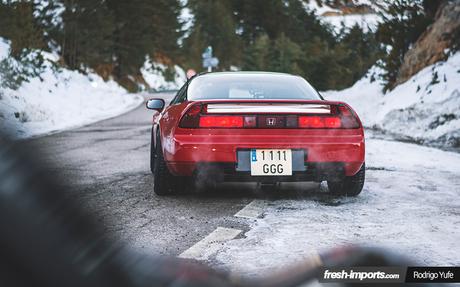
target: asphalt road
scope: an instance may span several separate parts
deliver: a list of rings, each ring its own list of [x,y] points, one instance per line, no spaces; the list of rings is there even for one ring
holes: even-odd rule
[[[420,263],[436,265],[458,265],[457,239],[459,235],[458,206],[460,155],[454,153],[381,138],[366,130],[366,183],[362,194],[356,198],[336,198],[329,196],[324,185],[302,183],[282,184],[278,191],[262,192],[253,184],[229,184],[220,186],[216,191],[197,191],[190,185],[178,195],[160,197],[153,193],[153,179],[149,166],[151,121],[153,112],[142,106],[121,116],[77,129],[32,140],[47,169],[64,180],[62,191],[94,216],[101,224],[107,236],[141,252],[156,255],[178,256],[200,260],[216,267],[256,275],[262,270],[268,272],[297,261],[316,257],[318,251],[329,249],[341,244],[373,244],[390,247],[404,254],[414,256]],[[166,100],[172,99],[173,94],[155,94],[144,97],[162,97]],[[419,238],[424,238],[424,244],[419,244]]]
[[[77,129],[32,140],[39,148],[48,169],[64,178],[64,191],[85,208],[105,227],[107,236],[124,242],[133,247],[152,254],[169,255],[175,256],[186,250],[218,227],[235,228],[246,231],[248,220],[238,218],[233,215],[257,197],[278,196],[259,192],[255,184],[225,185],[220,187],[217,192],[197,192],[191,186],[182,193],[174,196],[160,197],[153,193],[153,177],[150,171],[149,164],[150,137],[152,113],[144,105],[124,115]],[[145,95],[144,97],[161,97],[168,101],[172,98],[172,94],[163,93],[154,95]],[[296,192],[284,196],[297,196]]]

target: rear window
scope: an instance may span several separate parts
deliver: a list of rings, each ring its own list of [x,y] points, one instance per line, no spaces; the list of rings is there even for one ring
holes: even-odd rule
[[[187,99],[192,100],[221,99],[296,99],[317,100],[321,99],[318,93],[303,78],[294,76],[278,74],[251,74],[211,74],[200,76],[191,81],[187,93]]]

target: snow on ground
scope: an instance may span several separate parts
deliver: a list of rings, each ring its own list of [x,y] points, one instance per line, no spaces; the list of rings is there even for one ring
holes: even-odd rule
[[[336,13],[341,13],[341,11],[332,7],[327,3],[332,1],[318,0],[304,0],[303,2],[304,8],[311,11],[315,10],[317,14],[321,16],[325,13],[331,12]],[[363,6],[361,5],[367,6],[377,13],[382,11],[387,8],[392,1],[386,0],[353,0],[347,2],[352,2],[354,6]],[[342,1],[345,2],[347,1]]]
[[[340,15],[343,13],[338,9],[333,8],[322,2],[322,5],[318,5],[318,2],[315,0],[310,0],[303,3],[306,10],[310,11],[314,11],[316,15],[320,16],[320,20],[324,23],[329,24],[338,35],[341,32],[342,28],[349,29],[355,25],[359,25],[365,32],[370,31],[375,31],[380,21],[380,17],[377,13],[381,8],[379,1],[371,1],[363,0],[353,1],[357,5],[367,5],[377,12],[375,13],[365,14],[352,14]]]
[[[369,71],[367,76],[359,81],[353,87],[340,91],[330,91],[322,93],[327,99],[344,101],[352,105],[361,118],[365,126],[379,129],[397,136],[423,143],[451,147],[460,147],[460,53],[455,53],[445,62],[441,62],[425,68],[410,79],[387,94],[382,94],[382,84],[380,80],[371,81],[371,75],[375,75],[381,72],[375,67]]]
[[[286,196],[280,195],[278,200],[266,202],[264,217],[251,222],[251,230],[246,233],[244,238],[232,240],[224,244],[214,257],[213,264],[218,267],[249,276],[263,276],[309,258],[315,253],[339,246],[352,244],[386,247],[416,260],[422,265],[449,266],[458,266],[460,262],[460,248],[458,244],[460,232],[460,154],[435,149],[412,144],[367,138],[367,163],[366,180],[363,192],[357,198],[329,198],[324,187],[318,192],[310,195]],[[287,185],[283,188],[288,192],[293,186]]]
[[[56,71],[51,67],[53,62],[57,62],[57,57],[51,54],[42,52],[48,61],[42,74],[38,77],[31,78],[28,82],[23,82],[19,89],[15,90],[4,87],[0,89],[0,130],[10,130],[14,137],[23,138],[51,133],[84,125],[121,114],[138,106],[144,100],[140,96],[127,94],[126,90],[110,79],[107,83],[99,76],[93,73],[86,75],[79,72],[66,69]],[[0,61],[8,56],[9,46],[5,41],[0,38]]]
[[[169,81],[165,78],[164,74],[168,72],[166,66],[162,64],[154,62],[149,59],[148,58],[141,69],[142,76],[150,87],[157,91],[166,90],[175,90],[180,88],[186,81],[186,75],[183,69],[176,65],[174,66],[173,75],[174,80]]]
[[[340,13],[340,10],[336,9],[324,4],[322,5],[318,5],[318,2],[315,0],[309,0],[303,2],[304,8],[309,11],[315,11],[316,14],[320,16],[324,14],[325,13],[333,12],[334,13]]]
[[[184,31],[184,33],[180,39],[178,39],[178,43],[181,45],[184,39],[188,37],[191,31],[191,29],[194,23],[194,16],[191,11],[187,6],[187,0],[180,0],[181,3],[183,8],[182,7],[181,12],[179,16],[179,19],[182,24],[182,31]]]
[[[376,31],[377,28],[380,21],[380,17],[375,14],[353,14],[351,15],[344,15],[328,16],[324,16],[320,18],[322,22],[330,24],[333,28],[336,33],[340,33],[342,28],[349,29],[356,25],[362,28],[364,32],[372,31]]]

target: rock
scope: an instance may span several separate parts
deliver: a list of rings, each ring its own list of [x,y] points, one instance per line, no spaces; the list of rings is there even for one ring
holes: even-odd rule
[[[410,50],[406,54],[404,58],[403,63],[400,68],[398,77],[396,81],[396,85],[403,83],[415,74],[424,68],[437,62],[446,59],[446,52],[451,48],[456,36],[460,34],[460,0],[445,1],[439,8],[436,14],[434,23],[428,27],[426,31],[422,34]]]

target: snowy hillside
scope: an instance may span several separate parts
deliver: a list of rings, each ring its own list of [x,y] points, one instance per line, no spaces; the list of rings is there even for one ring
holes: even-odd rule
[[[339,33],[343,26],[347,29],[351,28],[357,24],[362,28],[364,32],[372,31],[376,31],[380,19],[378,15],[374,14],[365,14],[361,15],[355,14],[357,15],[348,15],[328,16],[324,16],[320,17],[321,21],[327,23],[333,27],[335,32]]]
[[[18,89],[14,90],[0,85],[0,130],[6,129],[19,138],[24,138],[49,133],[80,126],[118,115],[138,106],[143,100],[140,96],[127,94],[126,90],[110,79],[107,83],[99,76],[93,73],[86,75],[78,72],[65,69],[56,70],[51,67],[58,60],[56,56],[48,53],[41,52],[46,60],[45,69],[40,75],[22,83]],[[0,62],[8,56],[9,44],[4,40],[0,38]],[[19,65],[15,60],[11,59],[10,64]],[[0,84],[3,82],[0,73]]]
[[[346,11],[349,11],[354,9],[364,8],[370,10],[375,13],[382,11],[384,8],[388,7],[388,4],[392,2],[385,0],[359,0],[337,1],[336,5],[333,1],[320,0],[304,0],[303,2],[306,9],[312,10],[316,10],[317,14],[321,16],[331,14],[333,13],[342,14]]]
[[[401,138],[438,146],[460,148],[460,53],[456,53],[445,62],[439,62],[422,70],[406,82],[398,86],[386,95],[381,92],[382,84],[380,80],[371,81],[372,76],[379,74],[377,68],[372,68],[365,77],[349,88],[341,91],[333,91],[325,92],[324,96],[328,99],[340,100],[350,103],[359,114],[365,126],[378,129]]]
[[[304,8],[309,11],[314,11],[316,15],[320,16],[321,21],[331,25],[336,33],[339,33],[342,27],[350,28],[357,24],[365,31],[372,30],[370,31],[375,31],[381,18],[376,14],[381,10],[385,2],[377,0],[373,1],[369,0],[353,0],[353,4],[345,5],[344,3],[343,7],[333,7],[329,5],[324,1],[320,0],[309,0],[304,2]],[[359,14],[356,10],[360,10]],[[355,11],[352,11],[354,7]]]

